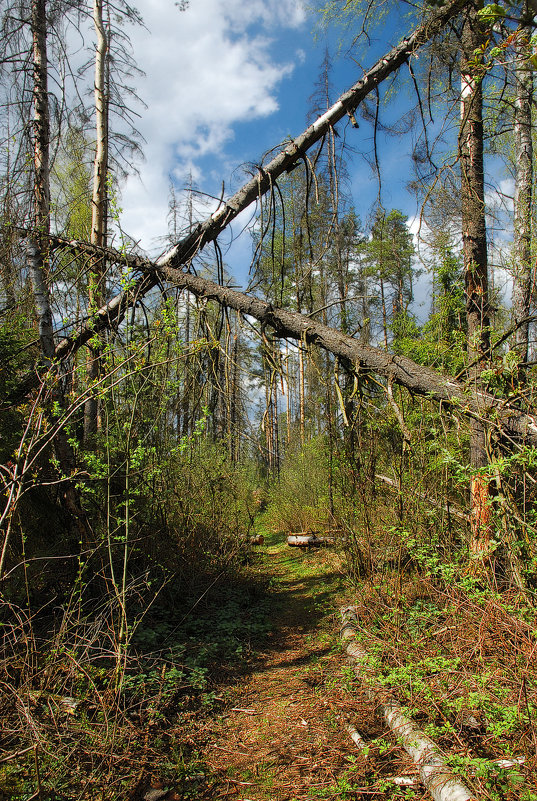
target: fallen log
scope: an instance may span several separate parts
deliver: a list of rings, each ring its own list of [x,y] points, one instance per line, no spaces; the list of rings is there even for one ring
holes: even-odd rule
[[[382,698],[379,708],[388,726],[412,758],[418,768],[420,780],[429,791],[435,801],[477,801],[475,796],[458,777],[452,773],[437,745],[419,729],[413,720],[405,714],[397,701],[382,696],[382,691],[367,665],[368,661],[368,653],[356,639],[358,624],[356,612],[352,606],[341,610],[342,618],[341,639],[346,645],[346,653],[355,664],[355,674],[364,681],[367,696],[376,702]]]
[[[334,544],[334,538],[325,536],[318,537],[314,534],[290,534],[287,538],[287,544],[292,547],[310,548],[315,547],[330,546]]]
[[[276,180],[303,159],[307,151],[324,137],[346,114],[353,114],[360,103],[388,77],[398,70],[424,44],[439,33],[464,8],[465,0],[451,0],[429,15],[415,31],[381,58],[325,112],[297,137],[288,142],[269,163],[259,165],[250,179],[231,197],[221,203],[216,211],[203,221],[196,224],[186,237],[175,244],[155,263],[136,254],[126,254],[111,248],[99,248],[84,241],[69,240],[56,236],[51,236],[51,247],[55,249],[69,247],[76,251],[104,258],[109,262],[125,265],[134,273],[143,275],[133,285],[121,291],[86,321],[81,327],[59,342],[54,357],[59,360],[74,355],[77,349],[88,342],[95,334],[120,322],[128,309],[142,299],[164,277],[163,270],[183,267],[209,243],[215,240],[238,215],[274,187]],[[29,391],[39,383],[39,377],[33,371],[25,378],[15,394],[19,396]],[[30,233],[24,229],[18,229],[24,237]]]
[[[451,0],[429,16],[421,26],[383,57],[329,109],[301,134],[290,142],[267,164],[260,165],[251,179],[233,196],[220,204],[218,209],[154,263],[135,254],[125,254],[111,248],[101,249],[84,242],[69,242],[51,236],[51,247],[66,247],[105,258],[111,263],[125,264],[131,270],[134,283],[117,295],[56,346],[54,357],[58,360],[71,356],[98,332],[119,324],[129,308],[135,305],[153,288],[164,282],[189,291],[197,297],[210,299],[254,318],[275,331],[276,335],[314,344],[345,360],[357,372],[370,371],[415,393],[445,404],[462,413],[497,427],[510,437],[523,438],[528,444],[537,445],[537,417],[526,413],[503,399],[467,386],[402,356],[394,355],[370,346],[301,314],[276,308],[260,299],[184,272],[184,268],[201,249],[216,239],[231,221],[272,187],[279,176],[289,171],[303,158],[305,153],[348,113],[352,113],[360,103],[429,39],[437,34],[465,5],[464,0]],[[40,377],[35,369],[26,376],[11,394],[10,402],[18,401],[39,384]]]
[[[372,372],[387,380],[404,387],[414,394],[424,396],[448,406],[464,415],[480,420],[486,419],[490,425],[498,428],[509,436],[524,440],[529,444],[537,445],[537,417],[510,406],[506,400],[469,387],[426,366],[418,364],[407,357],[391,354],[382,349],[367,345],[352,337],[300,313],[279,308],[256,297],[164,264],[140,263],[138,268],[147,272],[136,284],[137,296],[133,302],[140,301],[148,290],[162,281],[189,292],[199,298],[212,300],[247,317],[252,317],[273,330],[277,336],[315,345],[339,357],[352,366],[356,374]],[[71,355],[97,332],[109,326],[111,320],[118,324],[130,302],[126,294],[122,293],[97,312],[80,331],[62,340],[56,347],[54,358],[61,359]],[[39,384],[39,375],[34,371],[27,376],[13,393],[10,400],[17,399]]]
[[[362,751],[367,748],[367,745],[358,731],[352,724],[348,723],[345,725],[345,729],[357,747]]]

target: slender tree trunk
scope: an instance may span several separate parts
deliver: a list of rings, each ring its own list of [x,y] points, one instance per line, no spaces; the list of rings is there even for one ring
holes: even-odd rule
[[[291,376],[289,350],[289,344],[286,339],[285,344],[285,370],[286,392],[286,444],[288,450],[291,442]]]
[[[279,474],[280,468],[279,430],[278,409],[278,377],[275,375],[272,382],[272,393],[271,404],[272,408],[273,440],[273,467],[276,473]],[[277,345],[275,340],[273,348],[273,357],[276,364],[279,357],[277,353]]]
[[[388,341],[387,318],[386,304],[385,300],[384,283],[382,276],[380,280],[381,308],[382,308],[383,332],[384,347],[387,352],[388,350]]]
[[[480,377],[489,354],[490,334],[488,271],[484,191],[482,84],[483,71],[476,62],[476,54],[484,39],[477,14],[480,2],[470,2],[464,12],[461,46],[461,119],[459,135],[459,155],[461,171],[462,229],[467,311],[469,378],[474,390],[480,387]],[[476,558],[490,550],[492,536],[489,479],[481,474],[475,472],[471,484],[471,525],[470,554]],[[470,445],[470,465],[476,471],[487,466],[488,460],[485,428],[481,420],[473,418],[471,422]]]
[[[15,280],[15,269],[14,246],[18,239],[17,233],[8,226],[2,226],[2,232],[0,240],[0,270],[7,304],[10,309],[15,309],[16,303]],[[6,181],[5,195],[2,200],[2,211],[1,216],[2,222],[13,222],[16,218],[12,194],[13,188],[10,181]],[[6,123],[6,159],[5,172],[6,176],[12,176],[11,159],[11,146],[10,121],[8,112]]]
[[[514,259],[513,310],[514,320],[519,326],[515,334],[516,347],[522,362],[526,362],[528,358],[529,324],[527,320],[530,310],[531,278],[531,237],[533,160],[532,131],[533,73],[529,62],[532,27],[528,25],[521,29],[515,52],[516,56],[515,83],[516,87],[514,121],[515,179]],[[528,5],[525,1],[523,11],[528,15]]]
[[[103,0],[93,0],[93,17],[97,40],[96,48],[94,93],[96,120],[96,147],[94,161],[92,207],[91,243],[103,249],[106,245],[107,180],[108,166],[108,112],[107,69],[109,45],[103,14]],[[103,257],[94,257],[89,276],[89,311],[93,313],[104,304],[106,272]],[[97,333],[94,342],[89,345],[87,360],[87,376],[89,384],[97,381],[101,372],[102,346]],[[86,403],[84,413],[84,440],[88,443],[95,435],[98,428],[98,402],[96,396],[91,396]]]
[[[239,319],[237,318],[235,331],[233,337],[233,343],[231,355],[232,367],[231,405],[230,422],[232,449],[232,460],[237,463],[240,458],[241,445],[240,428],[240,373],[239,364],[240,342],[240,330]]]
[[[299,425],[300,441],[303,446],[305,443],[305,376],[304,355],[305,343],[299,341],[298,352],[298,358],[299,380],[298,384],[299,398]]]
[[[224,374],[224,386],[225,400],[224,404],[225,412],[225,428],[229,458],[233,462],[232,414],[233,398],[232,394],[233,390],[233,375],[232,377],[233,361],[232,332],[228,319],[227,324],[225,342],[225,352],[223,368]]]
[[[49,265],[50,205],[50,128],[49,115],[46,0],[32,0],[31,17],[33,44],[33,100],[34,110],[33,131],[34,153],[34,230],[29,242],[28,263],[38,324],[42,361],[45,367],[52,370],[55,353],[53,318],[46,276]],[[69,479],[64,482],[64,499],[67,510],[73,517],[77,526],[81,542],[86,546],[89,541],[91,531],[74,485]],[[73,454],[64,431],[60,429],[53,443],[56,457],[63,473],[67,476],[72,472],[74,462]],[[54,383],[54,400],[62,401],[59,381]]]
[[[263,356],[264,368],[265,400],[265,413],[263,418],[266,447],[266,455],[269,474],[273,472],[273,434],[272,411],[271,367],[267,356],[268,350],[264,350]]]
[[[191,410],[193,382],[192,383],[190,360],[188,356],[184,359],[183,370],[182,401],[180,405],[182,409],[181,418],[181,423],[178,428],[183,436],[189,436],[191,429],[191,424],[192,414]],[[184,348],[188,352],[190,346],[191,324],[191,298],[189,292],[183,293],[185,300],[184,332],[183,336]],[[192,174],[190,171],[189,176],[188,207],[189,234],[192,232],[194,224],[193,199],[193,183]],[[174,217],[174,241],[177,241],[177,210],[175,206]]]
[[[53,329],[53,320],[46,278],[48,262],[50,223],[50,192],[49,185],[50,173],[49,156],[50,124],[49,119],[46,4],[45,0],[33,0],[31,12],[33,43],[33,97],[34,111],[33,130],[34,152],[34,230],[29,245],[28,263],[31,280],[38,323],[41,352],[46,364],[50,366],[55,351]]]

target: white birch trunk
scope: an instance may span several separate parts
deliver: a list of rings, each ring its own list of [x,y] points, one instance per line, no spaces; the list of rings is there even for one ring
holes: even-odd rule
[[[519,325],[515,334],[516,347],[523,362],[528,360],[529,328],[528,318],[530,311],[531,279],[532,190],[533,170],[532,121],[533,84],[533,74],[529,59],[531,54],[530,43],[533,28],[526,26],[521,29],[516,49],[514,123],[515,179],[514,220],[514,276],[512,304],[515,323]],[[527,3],[524,3],[524,12],[528,12]]]
[[[50,228],[49,149],[50,131],[48,93],[48,79],[46,5],[45,0],[33,0],[31,10],[31,21],[33,41],[33,103],[34,109],[33,130],[34,152],[34,229],[28,246],[28,263],[38,324],[42,356],[46,364],[50,365],[55,353],[53,326],[53,320],[46,278]]]
[[[93,18],[96,35],[95,73],[94,92],[96,123],[96,145],[94,161],[92,203],[91,244],[102,249],[106,244],[106,215],[107,193],[108,151],[108,121],[107,64],[109,49],[109,44],[103,16],[103,0],[93,0]],[[91,315],[103,305],[105,293],[105,276],[104,257],[94,256],[89,275],[89,306]],[[89,441],[98,431],[98,402],[96,396],[90,396],[86,402],[84,412],[84,440]],[[89,346],[87,358],[87,379],[90,384],[98,380],[101,369],[101,344],[97,342]]]

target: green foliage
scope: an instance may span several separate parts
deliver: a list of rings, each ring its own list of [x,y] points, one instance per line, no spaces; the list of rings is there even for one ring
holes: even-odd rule
[[[22,314],[13,313],[9,320],[4,322],[0,327],[0,398],[7,399],[19,386],[20,377],[33,366],[33,358],[36,354],[36,349],[32,346],[35,333],[28,327],[26,317]],[[3,463],[14,458],[14,453],[21,439],[24,423],[24,417],[23,410],[15,408],[11,405],[2,404],[0,408],[0,459]]]
[[[356,53],[358,47],[366,48],[369,44],[369,37],[374,31],[387,25],[395,25],[402,35],[407,27],[411,28],[416,23],[419,6],[411,6],[390,0],[376,0],[372,3],[368,0],[347,0],[343,3],[338,0],[310,0],[310,5],[317,14],[319,27],[323,32],[327,29],[339,32],[338,43],[341,50],[348,49],[351,45]],[[442,0],[434,0],[434,4],[441,4]]]
[[[477,10],[477,14],[481,21],[490,27],[500,20],[505,18],[506,14],[506,8],[497,3],[486,4],[483,8]]]
[[[82,240],[89,240],[91,229],[91,167],[93,156],[93,149],[81,128],[69,127],[61,143],[60,150],[55,160],[51,178],[51,190],[53,198],[52,209],[58,231],[66,236]]]
[[[394,209],[387,213],[382,209],[378,209],[372,226],[370,239],[365,245],[365,254],[367,265],[366,273],[370,283],[375,287],[376,305],[382,321],[382,333],[386,343],[388,336],[388,329],[391,328],[394,334],[394,347],[397,347],[397,338],[405,335],[402,329],[410,318],[408,308],[413,299],[413,280],[419,273],[414,266],[414,248],[412,236],[407,226],[407,217],[398,210]]]
[[[460,259],[455,256],[448,242],[440,240],[435,249],[435,254],[432,267],[434,300],[431,313],[427,321],[421,326],[407,313],[399,315],[392,324],[394,335],[394,345],[398,352],[408,356],[420,364],[437,367],[445,373],[456,375],[463,369],[465,363],[466,343],[466,317],[463,268]]]
[[[326,441],[322,436],[307,442],[304,447],[288,452],[281,467],[278,481],[273,485],[267,510],[264,516],[265,523],[268,527],[287,532],[296,531],[321,531],[329,526],[329,489],[328,482]]]

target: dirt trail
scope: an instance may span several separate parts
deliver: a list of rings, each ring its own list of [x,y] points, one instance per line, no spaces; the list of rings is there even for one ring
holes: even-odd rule
[[[231,688],[231,707],[210,725],[203,757],[213,776],[212,798],[228,798],[246,801],[294,801],[318,798],[400,798],[360,780],[366,762],[345,732],[345,720],[356,721],[365,737],[375,738],[382,734],[372,709],[356,689],[351,693],[345,676],[344,661],[337,639],[339,605],[346,602],[337,555],[327,551],[309,554],[279,546],[266,549],[258,569],[269,571],[274,577],[279,602],[273,630],[259,656],[254,670]],[[407,759],[397,754],[390,761],[390,772],[406,772],[409,767]]]

